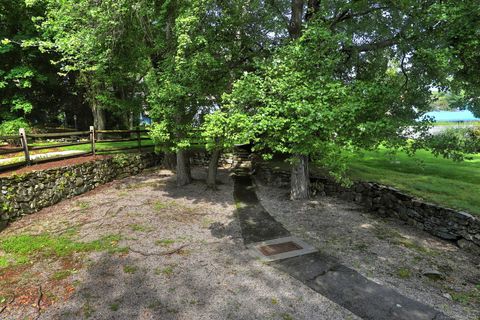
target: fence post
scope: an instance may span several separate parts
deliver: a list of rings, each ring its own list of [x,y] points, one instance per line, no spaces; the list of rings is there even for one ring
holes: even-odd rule
[[[139,152],[141,152],[141,138],[140,129],[141,128],[137,127],[137,139]]]
[[[25,160],[29,166],[31,162],[28,147],[27,137],[24,128],[20,128],[19,131],[20,138],[22,147],[24,152],[25,158]]]
[[[94,126],[90,126],[90,133],[91,149],[92,155],[95,156],[96,154],[95,137],[95,131]]]

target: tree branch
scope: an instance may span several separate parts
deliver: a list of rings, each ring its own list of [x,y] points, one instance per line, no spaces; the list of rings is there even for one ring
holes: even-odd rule
[[[355,13],[350,10],[352,9],[347,9],[343,11],[337,16],[333,18],[330,26],[331,28],[335,27],[338,23],[351,19],[367,15],[375,11],[388,9],[389,8],[384,6],[382,7],[375,7],[359,12]]]
[[[301,35],[302,28],[303,10],[304,1],[302,0],[292,0],[291,9],[291,17],[288,30],[290,35],[290,38],[295,39],[299,38]]]
[[[360,45],[354,46],[356,45],[344,47],[342,51],[352,52],[351,51],[363,52],[372,51],[385,48],[390,47],[396,44],[397,44],[401,37],[400,33],[394,36],[394,37],[381,40],[374,42],[367,43]]]
[[[288,31],[289,25],[289,21],[288,19],[276,4],[275,1],[276,0],[269,0],[267,3],[273,8],[283,21],[285,24]]]

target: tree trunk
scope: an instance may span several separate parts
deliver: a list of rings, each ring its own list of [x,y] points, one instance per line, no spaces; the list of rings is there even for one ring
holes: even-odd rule
[[[92,107],[92,112],[94,123],[95,130],[105,130],[106,126],[106,122],[105,111],[99,107],[95,105],[93,106]],[[99,140],[103,139],[103,134],[100,133],[96,135]]]
[[[183,186],[188,184],[191,183],[192,179],[191,178],[189,165],[185,150],[180,150],[176,152],[177,158],[176,172],[177,178],[177,186]]]
[[[295,155],[295,161],[292,165],[291,176],[291,192],[290,197],[292,200],[305,199],[309,199],[309,194],[310,180],[309,175],[308,156],[302,155]]]
[[[212,189],[216,189],[216,182],[218,163],[221,153],[220,149],[217,149],[213,150],[209,164],[206,183],[207,183],[207,187]]]
[[[303,16],[304,0],[292,0],[291,3],[291,14],[289,26],[289,34],[290,38],[295,39],[299,38],[301,34],[302,28]]]
[[[315,13],[319,11],[320,5],[320,0],[308,0],[306,16],[305,14],[305,20],[308,21],[312,19]]]
[[[136,126],[135,120],[134,117],[134,112],[130,112],[128,118],[129,129],[132,130],[134,130]]]
[[[165,152],[164,157],[162,161],[162,165],[167,169],[168,169],[172,170],[176,168],[176,154],[171,152]]]

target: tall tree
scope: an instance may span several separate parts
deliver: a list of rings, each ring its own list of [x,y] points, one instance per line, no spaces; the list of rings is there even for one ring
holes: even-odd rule
[[[276,22],[271,19],[272,15],[271,11],[264,10],[266,5],[263,1],[256,0],[244,1],[233,0],[227,1],[206,0],[189,2],[175,1],[165,2],[160,20],[165,27],[165,36],[156,42],[165,43],[155,54],[153,69],[149,76],[149,100],[155,122],[153,129],[153,137],[167,149],[177,152],[177,184],[182,185],[190,182],[188,163],[186,152],[192,145],[193,140],[198,140],[198,131],[204,120],[204,115],[221,107],[221,95],[230,90],[234,81],[240,77],[243,71],[251,69],[255,58],[261,57],[271,48],[273,40],[265,33],[276,30]],[[207,182],[211,188],[215,186],[216,171],[221,145],[217,144],[211,148],[212,154]]]
[[[291,199],[308,198],[308,161],[313,160],[328,168],[333,175],[340,177],[346,166],[343,151],[347,149],[375,148],[382,144],[397,148],[411,148],[407,138],[412,132],[424,133],[428,123],[415,121],[429,110],[430,88],[435,85],[444,88],[463,88],[468,93],[466,84],[474,84],[476,80],[463,69],[474,64],[459,56],[457,49],[445,48],[444,43],[452,44],[451,34],[444,30],[457,25],[464,33],[477,31],[478,24],[460,23],[459,10],[430,1],[404,1],[400,2],[380,1],[313,1],[291,0],[288,29],[290,40],[279,48],[272,57],[258,64],[258,71],[247,74],[234,85],[233,93],[226,96],[228,117],[238,118],[239,113],[248,114],[244,118],[250,125],[242,125],[255,142],[257,150],[263,150],[266,156],[276,153],[287,154],[292,165]],[[475,10],[472,1],[462,3],[462,15]],[[475,55],[474,43],[470,39],[467,44],[469,57]]]
[[[35,28],[35,22],[40,16],[44,15],[45,7],[42,3],[8,0],[0,0],[0,127],[1,133],[18,133],[18,127],[23,126],[45,124],[57,124],[57,116],[64,110],[66,105],[74,101],[74,96],[70,89],[70,79],[63,80],[56,74],[60,70],[49,61],[58,57],[58,53],[49,53],[40,51],[37,44],[41,39],[41,33]]]
[[[47,14],[39,23],[46,39],[42,44],[43,49],[60,53],[62,55],[55,62],[60,66],[64,77],[74,73],[79,86],[83,89],[84,97],[91,108],[95,126],[99,129],[105,129],[107,121],[105,114],[106,110],[113,111],[121,110],[123,114],[139,113],[142,105],[142,95],[137,94],[142,92],[142,79],[146,73],[148,65],[141,39],[144,33],[140,19],[149,7],[145,2],[126,0],[117,1],[109,0],[94,2],[86,0],[73,1],[45,0],[47,7]]]

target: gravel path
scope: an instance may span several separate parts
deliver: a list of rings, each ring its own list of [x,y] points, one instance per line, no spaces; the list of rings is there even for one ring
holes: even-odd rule
[[[257,192],[263,206],[294,235],[305,240],[316,247],[323,253],[335,257],[343,264],[358,271],[364,276],[380,284],[394,289],[406,296],[429,305],[456,319],[480,320],[480,257],[465,252],[449,242],[440,240],[424,232],[403,224],[399,220],[383,219],[366,212],[359,205],[329,197],[319,197],[306,201],[288,201],[288,190],[259,184]]]
[[[59,282],[62,287],[71,289],[71,294],[63,297],[52,290],[42,295],[51,302],[48,306],[43,299],[40,319],[358,319],[355,315],[308,288],[298,281],[279,271],[250,257],[244,247],[238,223],[234,215],[235,208],[232,196],[232,182],[226,172],[220,172],[221,183],[218,191],[207,190],[204,183],[198,180],[186,187],[177,188],[169,171],[155,170],[144,174],[111,183],[82,196],[66,201],[13,223],[2,235],[43,233],[46,229],[55,234],[75,228],[77,241],[90,241],[112,234],[122,235],[118,246],[130,248],[128,253],[93,252],[81,257],[81,265],[75,273]],[[36,318],[37,307],[31,303],[6,309],[2,319]],[[56,261],[50,261],[36,267],[43,270],[28,280],[49,281],[50,276],[42,276],[55,266]],[[193,171],[195,179],[204,179],[204,168]]]

